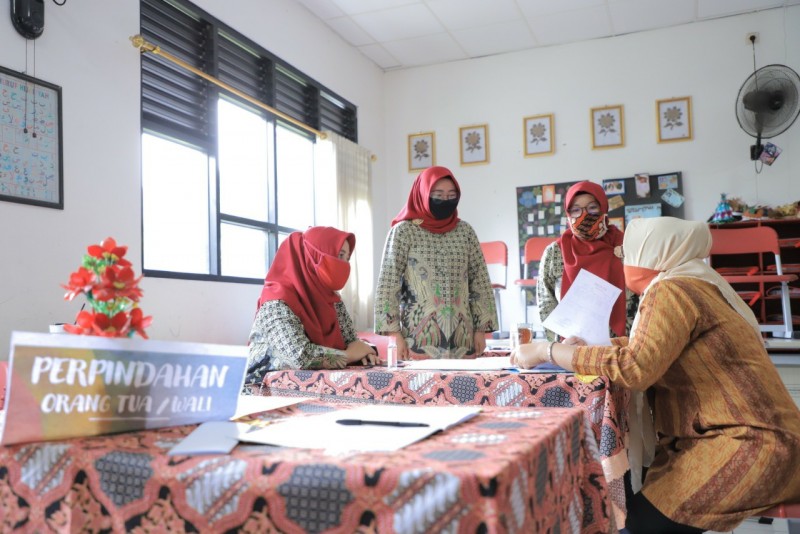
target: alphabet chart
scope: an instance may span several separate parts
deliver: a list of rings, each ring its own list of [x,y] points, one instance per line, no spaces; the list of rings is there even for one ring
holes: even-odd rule
[[[63,209],[62,155],[61,130],[61,87],[0,67],[0,200],[16,202]]]

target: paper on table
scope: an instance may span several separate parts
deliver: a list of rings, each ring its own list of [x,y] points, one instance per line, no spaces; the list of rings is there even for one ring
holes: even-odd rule
[[[495,356],[470,359],[443,359],[411,360],[405,361],[401,370],[452,370],[475,371],[491,371],[508,369],[513,367],[510,363],[510,357]]]
[[[251,427],[246,423],[238,423],[221,421],[201,423],[196,429],[168,451],[167,455],[218,454],[228,454],[238,443],[238,435]]]
[[[610,345],[609,332],[609,320],[613,305],[621,293],[620,289],[586,270],[582,269],[571,285],[567,293],[548,317],[541,323],[544,327],[558,334],[563,337],[576,336],[581,338],[591,345]]]
[[[367,452],[378,452],[395,451],[477,415],[481,408],[447,406],[429,407],[391,406],[364,406],[351,410],[339,410],[321,415],[291,418],[279,423],[240,434],[238,440],[250,442],[297,448],[323,449],[335,453],[352,451]],[[424,423],[429,425],[422,427],[407,427],[366,424],[350,426],[336,423],[337,419],[351,419]]]
[[[251,395],[239,395],[235,414],[229,419],[235,420],[248,415],[263,412],[280,408],[300,403],[309,399],[300,397],[265,396]]]

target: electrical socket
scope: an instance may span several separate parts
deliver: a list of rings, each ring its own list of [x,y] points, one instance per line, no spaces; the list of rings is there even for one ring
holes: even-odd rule
[[[759,41],[759,33],[757,32],[750,32],[746,34],[746,42],[748,45],[756,43]]]

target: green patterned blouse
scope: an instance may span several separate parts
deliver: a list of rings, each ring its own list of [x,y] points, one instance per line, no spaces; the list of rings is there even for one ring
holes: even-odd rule
[[[540,319],[544,321],[556,307],[561,298],[561,284],[564,266],[562,252],[558,241],[554,241],[544,250],[541,260],[538,273],[538,281],[536,286],[537,300]],[[626,307],[627,311],[626,324],[626,334],[629,333],[635,316],[638,309],[639,297],[626,288]],[[551,341],[556,341],[556,334],[550,330],[544,329],[547,339]],[[617,336],[609,329],[611,338]]]
[[[434,358],[461,358],[474,353],[473,333],[496,330],[496,310],[487,268],[478,239],[472,227],[461,220],[453,230],[439,234],[430,232],[410,221],[403,221],[392,227],[386,241],[375,299],[375,333],[384,334],[401,331],[411,351]]]
[[[294,369],[321,369],[327,356],[344,356],[344,350],[339,350],[315,344],[308,339],[301,321],[283,300],[272,300],[264,303],[256,314],[249,338],[249,354],[245,386],[260,384],[266,372],[273,370]],[[357,339],[357,334],[350,316],[343,302],[334,303],[345,346]]]

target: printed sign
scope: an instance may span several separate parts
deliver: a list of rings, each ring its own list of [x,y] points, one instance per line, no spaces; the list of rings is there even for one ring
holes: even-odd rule
[[[238,397],[243,385],[247,359],[247,347],[145,340],[13,332],[1,440],[3,445],[173,426],[228,419],[235,413]]]

